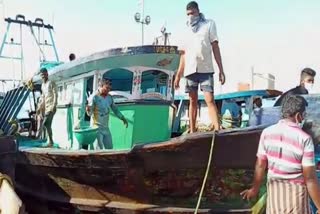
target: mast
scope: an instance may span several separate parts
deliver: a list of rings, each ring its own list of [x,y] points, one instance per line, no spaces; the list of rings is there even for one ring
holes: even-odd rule
[[[27,21],[24,15],[18,14],[14,19],[9,17],[4,19],[7,24],[6,32],[5,33],[0,48],[0,58],[13,60],[20,61],[20,81],[24,80],[25,77],[24,72],[24,60],[23,37],[23,31],[25,27],[29,28],[30,32],[34,39],[39,49],[40,56],[39,59],[40,63],[47,62],[45,53],[43,48],[46,46],[53,48],[55,55],[55,62],[59,62],[59,59],[54,40],[52,34],[53,27],[49,24],[44,24],[43,19],[37,17],[34,22],[29,20]],[[14,41],[14,38],[10,38],[8,42],[8,36],[12,25],[19,25],[19,41],[17,42]],[[13,46],[19,46],[20,50],[18,55],[11,54],[11,56],[5,55],[3,53],[6,46],[12,47]],[[40,34],[40,28],[44,29],[43,30],[43,35],[45,30],[49,31],[50,40],[49,44],[46,39],[41,39]],[[38,28],[38,39],[34,32],[34,28]]]

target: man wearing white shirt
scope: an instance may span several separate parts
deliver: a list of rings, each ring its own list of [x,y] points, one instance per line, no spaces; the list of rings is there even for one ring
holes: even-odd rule
[[[200,83],[200,89],[203,91],[206,103],[208,107],[209,114],[212,124],[212,130],[219,130],[220,126],[218,116],[218,111],[214,99],[214,86],[213,75],[214,73],[212,57],[212,51],[219,69],[219,79],[222,85],[225,83],[225,77],[223,69],[215,23],[213,20],[207,19],[204,16],[199,10],[198,4],[193,1],[187,4],[186,10],[188,18],[187,27],[188,27],[187,34],[185,37],[185,44],[182,48],[180,63],[176,76],[174,84],[175,88],[179,88],[180,79],[184,75],[186,82],[185,92],[189,94],[190,103],[189,107],[190,129],[190,133],[196,132],[196,121],[198,97],[198,87]]]
[[[43,125],[46,128],[48,140],[48,144],[45,145],[45,147],[53,147],[52,126],[51,128],[52,124],[53,118],[56,112],[58,96],[57,89],[55,82],[48,79],[48,72],[46,68],[41,68],[40,72],[40,76],[41,76],[43,82],[42,83],[41,89],[42,93],[41,98],[41,103],[38,105],[42,108],[44,108],[44,112]]]

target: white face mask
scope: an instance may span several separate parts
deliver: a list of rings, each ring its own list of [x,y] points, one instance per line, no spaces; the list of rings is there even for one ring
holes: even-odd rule
[[[308,90],[309,93],[311,93],[313,89],[313,83],[304,83],[304,86],[306,90]]]
[[[304,118],[300,121],[302,122],[299,122],[297,121],[298,126],[302,129],[306,122],[306,114],[304,111],[302,118]]]
[[[199,21],[200,17],[199,15],[195,16],[197,15],[190,15],[186,18],[188,18],[188,24],[191,26],[193,26]]]
[[[300,122],[302,123],[298,123],[299,127],[302,129],[305,123],[305,119]]]

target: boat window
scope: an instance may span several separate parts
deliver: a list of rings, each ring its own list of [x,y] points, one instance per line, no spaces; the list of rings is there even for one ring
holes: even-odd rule
[[[163,95],[163,97],[166,97],[167,95],[168,78],[168,74],[158,70],[147,70],[149,71],[144,71],[142,74],[141,86],[141,90],[142,94],[148,94],[146,93],[152,94],[157,93]]]
[[[118,69],[114,69],[110,70],[103,74],[103,78],[111,80],[112,86],[112,91],[121,91],[132,94],[133,73],[127,69],[117,68]]]
[[[241,102],[236,99],[230,99],[226,100],[223,100],[222,104],[221,113],[221,125],[224,129],[237,128],[241,127],[242,112],[241,109]]]
[[[86,97],[90,97],[88,96],[91,95],[93,92],[93,82],[94,78],[92,75],[90,78],[89,76],[86,80]]]
[[[81,80],[74,82],[73,87],[72,93],[73,97],[72,96],[73,100],[72,98],[73,103],[71,104],[76,105],[81,105],[82,103],[82,99],[83,85],[83,81],[79,81]]]
[[[63,85],[59,85],[57,86],[58,96],[58,105],[64,104],[63,103]]]
[[[63,103],[66,104],[72,104],[72,97],[73,83],[66,83],[65,88],[65,93]]]
[[[94,78],[92,75],[90,78],[89,76],[86,80],[86,92],[85,90],[86,96],[86,103],[84,104],[86,104],[89,102],[87,101],[90,96],[92,95],[93,91],[93,84]],[[90,121],[90,116],[86,114],[84,114],[84,121]]]
[[[273,107],[277,99],[277,98],[281,97],[279,96],[280,97],[265,98],[262,99],[262,107]]]

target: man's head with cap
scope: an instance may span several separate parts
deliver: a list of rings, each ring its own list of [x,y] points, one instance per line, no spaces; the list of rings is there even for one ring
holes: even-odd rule
[[[40,69],[40,75],[43,81],[47,81],[48,79],[48,72],[46,68],[44,67]]]

